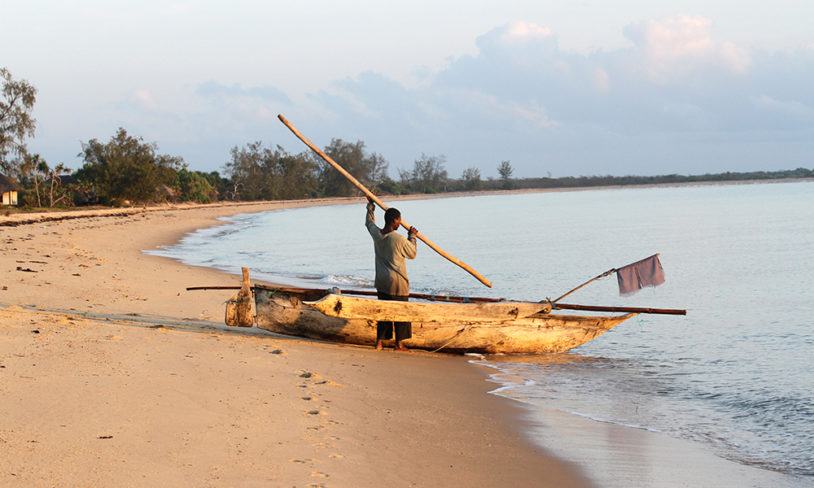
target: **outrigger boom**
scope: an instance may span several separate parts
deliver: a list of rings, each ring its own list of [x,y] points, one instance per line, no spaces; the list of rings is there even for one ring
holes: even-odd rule
[[[679,315],[687,315],[686,309],[669,309],[589,305],[553,303],[552,310],[572,310],[650,314]],[[277,291],[285,293],[305,294],[315,297],[321,297],[330,293],[335,293],[348,295],[377,296],[376,291],[332,288],[328,289],[304,288],[280,286],[271,286],[255,284],[254,288],[270,291]],[[457,303],[492,303],[509,301],[503,298],[473,297],[411,293],[409,297],[421,300]],[[187,291],[210,290],[239,290],[241,286],[195,286],[186,288]],[[538,303],[549,303],[544,300]]]

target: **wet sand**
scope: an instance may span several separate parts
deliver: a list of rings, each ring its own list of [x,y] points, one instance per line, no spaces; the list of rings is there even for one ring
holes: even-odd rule
[[[790,475],[769,470],[756,465],[747,465],[720,457],[709,446],[687,440],[673,438],[662,433],[598,421],[553,410],[538,410],[525,418],[537,433],[538,438],[545,439],[544,446],[550,445],[555,454],[577,462],[586,476],[602,488],[667,488],[692,487],[722,487],[741,488],[746,487],[803,488],[813,486],[810,477]]]

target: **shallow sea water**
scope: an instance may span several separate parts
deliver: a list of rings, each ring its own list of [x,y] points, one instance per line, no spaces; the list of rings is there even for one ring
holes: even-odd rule
[[[493,379],[503,385],[500,394],[520,400],[533,409],[555,411],[595,421],[656,432],[702,445],[726,460],[788,474],[793,480],[814,485],[814,215],[814,182],[614,189],[451,198],[397,202],[406,219],[446,251],[464,260],[494,283],[491,290],[420,243],[418,260],[408,262],[412,291],[534,300],[557,296],[607,270],[659,253],[667,283],[629,296],[619,296],[614,275],[593,283],[562,301],[570,303],[687,309],[688,316],[639,315],[587,344],[561,355],[490,357],[473,360],[496,369]],[[280,211],[231,217],[225,225],[189,234],[177,245],[158,252],[190,264],[207,266],[238,274],[242,265],[251,268],[253,278],[298,285],[371,288],[373,272],[372,246],[363,225],[364,204]]]

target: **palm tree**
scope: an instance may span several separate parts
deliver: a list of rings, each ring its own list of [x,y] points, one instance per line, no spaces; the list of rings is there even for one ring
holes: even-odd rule
[[[37,206],[41,207],[41,201],[39,187],[41,183],[39,177],[40,172],[47,174],[48,168],[47,163],[43,160],[39,154],[24,154],[23,161],[20,167],[20,172],[26,180],[29,173],[33,174],[34,187],[37,198]]]
[[[35,184],[35,188],[37,196],[38,203],[38,207],[42,207],[41,202],[39,189],[38,176],[40,174],[47,176],[50,172],[50,168],[46,161],[41,158],[39,154],[33,155],[36,171],[34,172]],[[44,176],[43,181],[44,182],[46,178]]]
[[[52,207],[67,196],[64,194],[55,201],[54,198],[54,191],[55,185],[58,181],[59,186],[61,186],[61,180],[60,175],[68,172],[68,168],[62,163],[60,163],[49,172],[50,181],[49,206]],[[47,170],[47,163],[45,166]]]

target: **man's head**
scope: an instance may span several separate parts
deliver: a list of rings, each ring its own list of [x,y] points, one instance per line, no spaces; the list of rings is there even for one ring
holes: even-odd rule
[[[389,208],[385,213],[384,217],[385,223],[385,228],[392,228],[396,229],[400,223],[401,217],[400,211],[395,208]],[[396,224],[394,227],[394,223]]]

